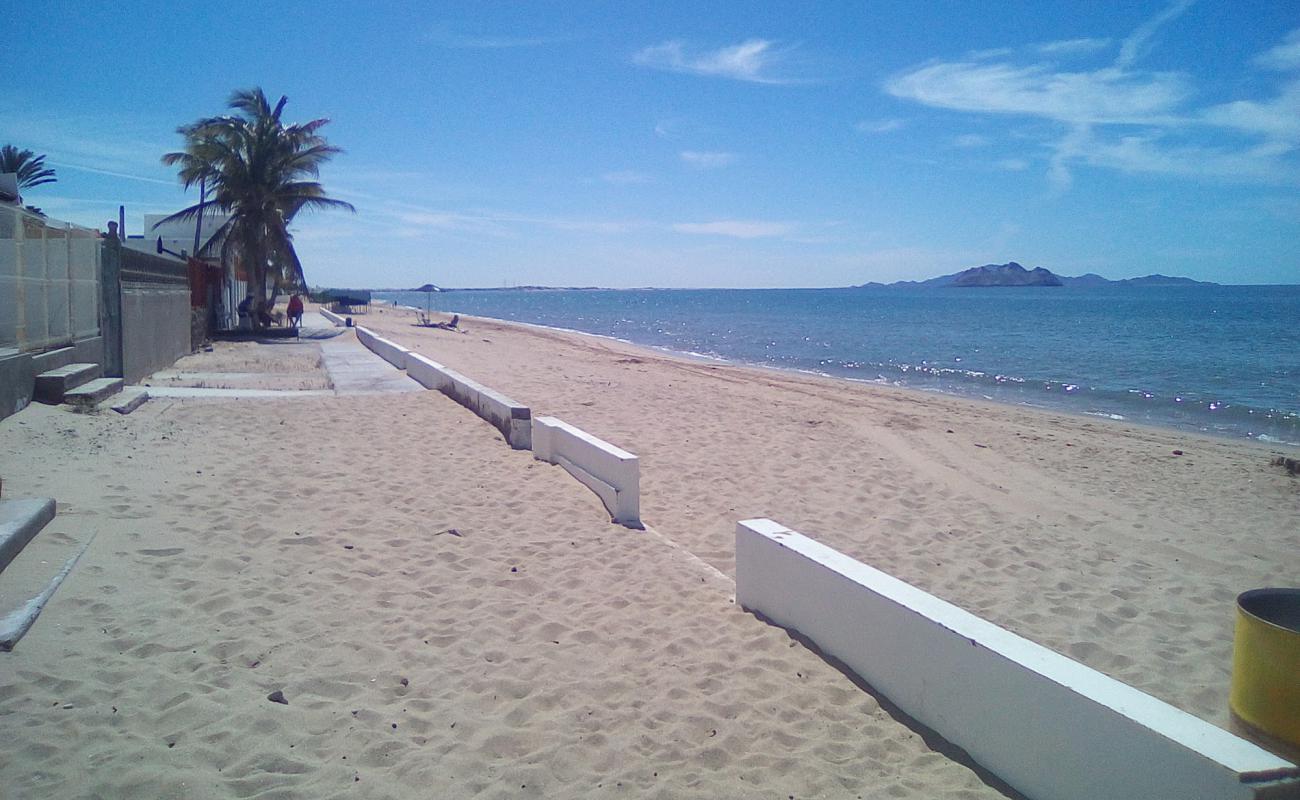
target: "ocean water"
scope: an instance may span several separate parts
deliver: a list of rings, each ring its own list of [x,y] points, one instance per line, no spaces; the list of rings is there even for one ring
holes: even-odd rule
[[[379,292],[375,296],[396,303],[583,331],[688,354],[1079,413],[1300,446],[1300,286],[1191,286],[1161,287],[930,289],[642,290],[455,291],[439,294]]]

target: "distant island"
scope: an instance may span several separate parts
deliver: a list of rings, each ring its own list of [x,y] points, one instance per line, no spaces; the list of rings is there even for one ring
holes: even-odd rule
[[[853,288],[882,287],[1090,287],[1115,286],[1169,286],[1218,285],[1210,282],[1199,281],[1183,277],[1174,277],[1157,274],[1134,278],[1113,280],[1091,273],[1075,277],[1060,276],[1042,267],[1027,270],[1019,263],[1012,261],[1005,264],[992,264],[974,267],[958,272],[921,281],[899,281],[888,284],[873,282],[860,285]]]
[[[856,289],[863,288],[968,287],[1066,287],[1087,288],[1120,286],[1143,287],[1216,286],[1220,284],[1187,278],[1154,274],[1141,277],[1114,280],[1092,273],[1074,277],[1058,275],[1043,267],[1027,269],[1016,261],[1003,264],[988,264],[920,281],[906,280],[889,283],[871,282],[848,287]],[[521,285],[490,287],[441,287],[429,282],[417,288],[374,289],[369,291],[394,293],[511,292],[602,291],[620,291],[609,287]],[[647,291],[675,291],[653,287],[638,287]]]

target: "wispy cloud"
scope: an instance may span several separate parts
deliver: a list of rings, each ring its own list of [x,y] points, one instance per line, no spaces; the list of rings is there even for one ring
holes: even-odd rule
[[[995,166],[1000,169],[1008,171],[1024,171],[1028,169],[1030,165],[1027,160],[1019,158],[1007,158],[995,162]]]
[[[1174,111],[1192,92],[1184,76],[1173,73],[1133,74],[1110,68],[1089,72],[1057,72],[1045,65],[1020,66],[1009,63],[982,64],[967,62],[929,64],[894,77],[885,86],[891,95],[936,107],[971,112],[1033,116],[1074,124],[1150,124],[1173,121]]]
[[[1122,42],[1115,64],[1115,68],[1122,69],[1129,67],[1145,53],[1148,43],[1162,27],[1181,16],[1192,4],[1194,0],[1176,0],[1161,12],[1146,21]]]
[[[1261,54],[1255,59],[1255,63],[1265,68],[1284,71],[1293,70],[1300,70],[1300,28],[1290,32],[1282,43]]]
[[[46,164],[61,169],[68,169],[147,183],[177,187],[182,186],[178,180],[168,180],[122,172],[97,168],[61,161],[47,159]]]
[[[789,50],[770,40],[755,38],[733,45],[714,50],[689,51],[686,44],[677,39],[645,48],[633,55],[633,62],[643,66],[669,71],[724,78],[764,84],[787,84],[797,82],[792,79],[771,74],[773,67],[785,57]]]
[[[985,115],[1030,117],[1054,122],[1061,132],[1043,142],[1050,151],[1046,179],[1059,192],[1070,188],[1072,166],[1082,164],[1130,173],[1209,177],[1223,180],[1286,184],[1296,182],[1299,171],[1289,157],[1300,143],[1300,80],[1288,81],[1271,99],[1243,99],[1199,109],[1190,106],[1198,90],[1186,73],[1144,70],[1137,65],[1164,27],[1181,17],[1191,3],[1187,0],[1177,0],[1143,23],[1121,42],[1114,60],[1091,69],[1061,69],[1051,56],[1099,54],[1111,45],[1105,39],[1077,39],[1030,46],[1022,51],[989,59],[966,58],[954,62],[932,61],[897,74],[885,83],[887,93],[935,108]],[[1292,31],[1281,44],[1258,56],[1255,64],[1272,69],[1300,68],[1300,31]],[[1257,137],[1255,144],[1244,144],[1215,133],[1216,129]],[[978,141],[962,136],[953,141],[958,147]],[[1023,158],[1002,161],[1022,169]]]
[[[955,137],[953,140],[953,146],[966,149],[979,148],[986,147],[991,143],[988,137],[976,134],[964,134]]]
[[[734,220],[720,220],[710,222],[678,223],[671,226],[673,230],[682,233],[696,235],[711,235],[745,239],[750,239],[780,237],[789,234],[795,228],[791,224],[782,222]]]
[[[1300,146],[1300,81],[1293,81],[1284,87],[1277,97],[1268,101],[1236,101],[1211,107],[1205,110],[1203,117],[1206,122],[1220,126],[1262,135],[1271,140]]]
[[[1106,48],[1111,45],[1111,40],[1107,38],[1076,38],[1074,39],[1064,40],[1042,43],[1033,46],[1033,50],[1040,54],[1052,56],[1071,56],[1092,53]]]
[[[176,128],[174,123],[165,123],[155,119],[71,113],[39,113],[25,114],[7,109],[5,119],[6,136],[22,146],[47,155],[47,162],[60,162],[70,170],[84,164],[86,169],[106,170],[133,177],[143,176],[161,179],[175,174],[174,169],[162,165],[161,156],[168,151],[179,149],[182,143],[179,135],[167,135]]]
[[[681,151],[680,159],[689,165],[698,169],[715,169],[725,167],[735,163],[738,157],[735,153],[724,152]]]
[[[1084,135],[1075,144],[1071,152],[1074,158],[1090,165],[1105,167],[1125,172],[1195,177],[1212,177],[1228,182],[1259,183],[1293,183],[1300,179],[1300,170],[1277,159],[1286,151],[1276,145],[1264,144],[1245,149],[1167,143],[1161,134],[1130,135],[1108,140]]]
[[[897,118],[891,118],[887,119],[865,120],[856,123],[854,127],[858,131],[863,133],[878,134],[893,132],[902,129],[905,125],[905,120]]]

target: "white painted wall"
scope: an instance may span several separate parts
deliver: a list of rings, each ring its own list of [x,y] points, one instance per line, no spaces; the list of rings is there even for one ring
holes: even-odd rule
[[[410,351],[398,344],[379,336],[368,329],[357,325],[355,328],[358,339],[368,348],[398,369],[405,369],[408,355]]]
[[[562,466],[599,496],[615,522],[636,529],[642,529],[639,513],[639,459],[634,455],[585,432],[556,418],[543,416],[533,419],[532,446],[535,458]]]
[[[449,374],[450,370],[443,365],[417,353],[412,352],[408,354],[406,369],[409,376],[427,388],[445,392],[452,386],[452,380]]]
[[[845,664],[906,713],[965,750],[982,765],[1034,800],[1096,800],[1127,797],[1148,800],[1256,800],[1300,797],[1300,769],[1249,742],[982,619],[767,519],[738,522],[736,534],[737,603],[781,626],[796,630]]]
[[[463,375],[417,353],[406,351],[403,365],[409,376],[426,387],[442,392],[497,428],[513,449],[528,450],[532,448],[532,428],[531,409]],[[382,347],[386,341],[365,332]],[[357,328],[359,339],[364,328]]]
[[[322,307],[318,312],[330,323],[337,327],[345,327],[346,323],[345,318]]]

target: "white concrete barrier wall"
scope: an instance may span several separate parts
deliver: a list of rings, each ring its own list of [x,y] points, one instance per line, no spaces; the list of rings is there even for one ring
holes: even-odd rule
[[[346,327],[346,320],[341,316],[322,307],[319,310],[320,315],[336,327]]]
[[[602,500],[614,521],[631,528],[642,529],[639,513],[639,460],[636,456],[553,417],[538,417],[533,420],[532,447],[535,458],[560,465],[595,492]]]
[[[978,762],[1033,800],[1096,800],[1100,798],[1142,798],[1146,800],[1204,800],[1300,798],[1300,770],[1288,762],[1228,732],[995,625],[767,519],[760,519],[739,522],[736,531],[736,594],[741,606],[802,634],[853,670],[903,711],[968,752]]]
[[[355,326],[358,340],[382,358],[399,369],[405,369],[409,350],[391,341],[377,335],[368,329],[360,326]]]
[[[528,450],[532,448],[532,422],[530,409],[491,389],[482,385],[463,375],[419,354],[407,351],[404,366],[409,376],[428,388],[441,391],[496,427],[513,449]]]

